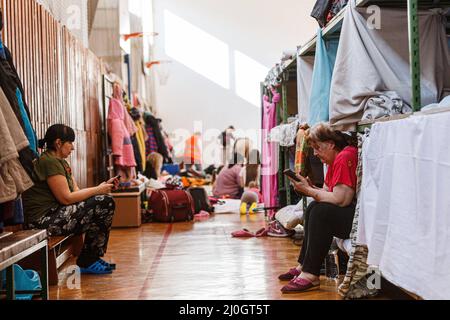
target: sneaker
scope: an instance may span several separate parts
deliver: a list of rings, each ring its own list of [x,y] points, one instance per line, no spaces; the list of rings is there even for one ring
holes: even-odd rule
[[[295,268],[291,268],[287,273],[282,274],[277,278],[281,281],[290,281],[294,279],[302,273]]]
[[[309,281],[309,280],[298,277],[293,280],[287,285],[280,290],[284,293],[297,293],[304,292],[312,290],[317,289],[320,287],[320,281],[318,280],[314,282]]]
[[[295,231],[291,230],[286,230],[279,222],[275,220],[269,224],[268,232],[268,236],[281,238],[290,237],[294,234],[295,234]]]
[[[256,232],[255,235],[257,237],[263,237],[267,236],[267,232],[268,232],[267,228],[262,228]]]
[[[241,203],[240,208],[240,214],[242,215],[246,215],[247,213],[247,203]]]

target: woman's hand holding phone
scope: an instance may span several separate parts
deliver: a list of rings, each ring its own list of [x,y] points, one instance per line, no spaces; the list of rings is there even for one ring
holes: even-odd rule
[[[119,176],[121,175],[117,176],[113,178],[106,182],[108,184],[112,184],[114,186],[113,189],[114,191],[118,189],[120,182],[120,180],[121,176]]]

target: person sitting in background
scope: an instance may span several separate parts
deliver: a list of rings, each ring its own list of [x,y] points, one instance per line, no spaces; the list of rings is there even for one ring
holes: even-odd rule
[[[231,155],[232,148],[235,138],[233,134],[235,130],[234,126],[230,126],[218,136],[219,143],[222,149],[222,165],[227,165]]]
[[[241,185],[244,189],[244,193],[241,198],[240,212],[242,216],[248,213],[253,213],[259,203],[263,203],[262,196],[260,190],[260,164],[261,166],[260,158],[260,154],[258,150],[251,150],[250,153],[250,158],[248,162],[242,169],[240,175]]]
[[[152,152],[147,158],[146,169],[144,173],[144,174],[147,178],[157,180],[161,177],[163,164],[163,160],[164,160],[162,155],[156,152]]]
[[[183,160],[186,171],[191,171],[189,170],[194,169],[197,171],[202,171],[202,158],[200,146],[201,140],[201,132],[196,132],[193,136],[189,137],[185,142],[185,147]]]
[[[235,143],[232,160],[230,158],[229,165],[222,168],[215,179],[215,183],[213,187],[213,195],[217,198],[223,198],[240,199],[242,195],[243,191],[243,187],[241,177],[241,171],[246,159],[244,155],[237,151],[237,143]]]
[[[324,188],[320,189],[314,186],[309,179],[298,175],[299,182],[292,181],[296,191],[314,199],[305,212],[304,221],[304,240],[298,261],[299,265],[288,272],[279,276],[279,280],[290,280],[292,281],[281,289],[283,293],[303,292],[320,286],[320,271],[322,263],[328,253],[334,237],[342,239],[348,239],[351,231],[355,212],[355,199],[357,179],[356,170],[358,163],[358,150],[355,146],[356,142],[353,138],[339,131],[333,131],[328,124],[318,124],[308,132],[306,138],[308,143],[313,149],[316,156],[329,167],[326,177]]]
[[[72,169],[66,160],[74,149],[75,134],[73,129],[60,123],[48,129],[44,139],[39,142],[39,147],[46,150],[34,164],[32,176],[34,186],[23,194],[24,213],[26,227],[30,229],[46,229],[49,236],[64,236],[85,234],[84,246],[80,255],[77,260],[77,264],[81,269],[81,273],[102,274],[112,273],[115,266],[101,259],[106,253],[115,207],[114,199],[108,195],[119,183],[118,179],[114,178],[93,188],[80,189],[77,184],[72,174]]]

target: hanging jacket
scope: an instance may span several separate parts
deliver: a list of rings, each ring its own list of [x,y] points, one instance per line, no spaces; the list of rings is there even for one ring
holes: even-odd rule
[[[164,138],[163,138],[158,121],[154,116],[147,114],[145,117],[145,121],[149,138],[147,139],[151,139],[151,134],[153,134],[156,143],[159,149],[156,151],[162,155],[164,159],[164,163],[172,163],[172,161],[169,156],[168,153]],[[151,129],[148,128],[151,127]]]
[[[22,193],[33,186],[33,183],[20,163],[18,151],[28,146],[28,140],[21,129],[18,121],[10,107],[4,92],[0,88],[0,175],[0,203],[11,201],[15,199]]]
[[[136,137],[137,139],[139,151],[139,155],[141,159],[142,166],[142,170],[145,171],[146,165],[146,151],[145,138],[145,134],[141,121],[135,121],[135,126],[136,124],[137,130]]]
[[[158,152],[158,145],[154,134],[153,127],[150,125],[146,125],[146,131],[148,138],[146,142],[146,158],[147,156],[154,152]]]
[[[37,146],[37,140],[35,132],[31,125],[29,109],[23,98],[25,96],[21,81],[15,68],[10,51],[2,43],[2,46],[4,55],[0,54],[0,86],[3,90],[3,92],[7,99],[23,131],[27,133],[27,137],[29,137],[29,142],[30,146],[20,151],[19,156],[20,162],[30,177],[33,169],[33,160],[37,158],[37,151],[35,147]]]
[[[136,163],[134,155],[133,147],[129,131],[125,123],[125,117],[126,113],[123,105],[119,99],[111,98],[109,107],[109,111],[107,121],[108,129],[111,139],[113,156],[115,156],[115,165],[126,167],[135,167]]]
[[[2,67],[2,71],[8,80],[9,83],[8,88],[10,97],[6,91],[5,94],[7,94],[9,101],[14,100],[17,102],[19,109],[19,113],[15,114],[22,119],[23,123],[23,128],[28,139],[30,143],[30,148],[35,152],[37,157],[37,140],[35,132],[31,124],[30,118],[30,113],[29,109],[24,100],[24,90],[20,79],[13,63],[12,57],[10,52],[8,48],[4,46],[4,51],[7,59],[0,59]]]

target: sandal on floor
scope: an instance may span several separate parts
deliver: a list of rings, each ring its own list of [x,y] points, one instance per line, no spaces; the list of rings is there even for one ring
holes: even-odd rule
[[[109,263],[103,260],[104,259],[99,259],[99,262],[103,265],[112,270],[116,270],[116,264],[112,263]]]
[[[97,275],[110,274],[112,273],[112,269],[111,269],[106,266],[99,260],[98,261],[94,263],[90,266],[86,268],[80,268],[81,274],[95,274]]]
[[[247,229],[243,229],[232,233],[232,236],[235,237],[244,237],[248,238],[251,237],[255,237],[255,234],[254,234]]]

